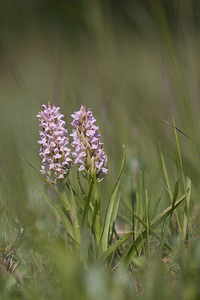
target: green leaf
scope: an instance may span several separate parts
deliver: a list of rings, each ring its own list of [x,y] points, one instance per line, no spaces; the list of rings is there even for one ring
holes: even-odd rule
[[[94,177],[94,209],[93,222],[95,237],[97,247],[98,247],[100,240],[101,232],[101,228],[100,211],[100,200],[99,196],[98,185],[96,175]]]
[[[126,234],[121,238],[117,240],[110,246],[109,246],[107,250],[103,252],[103,253],[100,257],[99,261],[101,262],[99,263],[105,263],[105,262],[117,249],[119,247],[127,240],[128,240],[128,238],[132,236],[133,232],[130,232]]]
[[[173,196],[172,201],[172,208],[174,206],[177,199],[179,186],[179,180],[177,180],[175,184]],[[178,215],[176,213],[177,219],[179,222],[178,218]],[[171,215],[172,217],[172,212]]]
[[[73,224],[74,232],[77,240],[80,245],[80,239],[81,241],[80,234],[80,227],[78,218],[77,209],[76,200],[72,189],[70,185],[70,192],[71,206],[71,210],[73,215],[71,217]]]
[[[153,228],[149,225],[149,232],[157,238],[157,240],[161,241],[160,236],[153,230],[155,229],[151,229]],[[134,216],[147,230],[147,225],[138,215],[134,214]],[[169,250],[171,251],[172,250],[169,244],[165,242],[164,241],[164,246]]]
[[[57,186],[56,184],[58,196],[59,201],[63,207],[65,209],[66,213],[70,214],[71,208],[71,206],[68,198],[66,192],[65,186],[63,182],[59,181],[57,181]]]
[[[85,199],[86,198],[86,194],[82,186],[80,178],[80,173],[77,169],[77,180],[81,191],[84,198]]]
[[[179,181],[178,179],[175,184],[173,196],[172,201],[172,205],[173,207],[175,203],[178,195]]]
[[[189,209],[191,196],[191,180],[188,176],[186,182],[186,187],[189,188],[190,188],[189,192],[186,198],[185,204],[185,208],[183,220],[183,236],[186,241],[188,239],[189,229],[190,229],[191,234],[193,237],[193,232],[191,224],[190,214]]]
[[[151,226],[155,228],[158,225],[168,216],[172,213],[171,212],[175,210],[179,205],[186,197],[187,196],[190,189],[189,187],[186,192],[187,193],[185,193],[178,199],[174,205],[174,206],[171,205],[156,217],[152,220]]]
[[[72,239],[73,240],[78,244],[79,244],[75,237],[73,227],[71,222],[67,216],[64,212],[62,208],[61,208],[59,204],[57,204],[44,194],[43,195],[51,204],[52,205],[53,205],[57,212],[67,232]]]
[[[183,201],[186,197],[189,191],[189,188],[188,188],[185,194],[180,197],[173,206],[171,205],[156,217],[153,219],[150,225],[150,228],[154,229],[166,219]],[[143,239],[146,239],[147,237],[147,229],[141,232],[141,233],[133,243],[123,261],[124,265],[128,268],[128,267],[131,262],[133,258],[138,252],[141,248],[142,247]]]
[[[179,186],[179,180],[177,180],[175,184],[173,196],[172,201],[172,208],[173,208],[175,203],[177,199]],[[180,234],[182,231],[181,225],[179,219],[177,211],[175,211],[175,214],[177,221]],[[170,220],[169,225],[170,223],[170,227],[172,230],[172,225],[171,220],[173,211],[172,211],[170,216]]]
[[[83,227],[87,226],[86,225],[86,223],[88,220],[87,221],[88,217],[88,214],[90,203],[91,194],[93,185],[93,179],[90,184],[89,192],[88,193],[85,204],[83,214]]]
[[[67,232],[73,241],[77,244],[79,244],[79,242],[76,238],[74,234],[74,230],[71,222],[66,214],[60,206],[60,205],[56,203],[48,197],[45,193],[41,192],[38,188],[31,183],[38,191],[41,194],[48,200],[50,204],[54,206]],[[64,190],[62,190],[62,193],[58,193],[58,192],[55,186],[54,186],[38,171],[33,167],[33,165],[24,158],[21,155],[20,158],[21,158],[29,164],[33,169],[57,195],[61,201],[61,202],[62,205],[68,214],[70,211],[70,209],[67,197]]]
[[[178,189],[179,181],[175,183],[174,193],[172,197],[172,192],[169,180],[167,171],[165,163],[164,157],[161,151],[160,149],[160,151],[161,157],[163,169],[164,173],[167,186],[167,190],[170,196],[170,197],[172,204],[172,206],[175,202],[177,198],[178,194]],[[176,211],[175,210],[176,220],[177,218],[178,227],[180,232],[182,231],[178,215]],[[184,191],[185,193],[185,190]]]
[[[182,180],[184,192],[185,192],[186,188],[185,187],[185,182],[183,168],[182,160],[181,155],[179,144],[178,139],[176,127],[175,120],[173,119],[174,126],[174,130],[176,141],[178,153],[180,165],[181,170]]]
[[[58,213],[63,224],[67,232],[73,241],[78,245],[79,245],[79,242],[76,237],[74,233],[74,230],[72,224],[65,213],[64,212],[62,208],[58,205],[57,204],[53,206],[56,208],[57,212]]]
[[[109,232],[109,228],[112,228],[114,220],[114,216],[117,204],[119,189],[119,187],[123,172],[124,168],[126,155],[125,154],[125,146],[124,149],[124,155],[120,172],[120,174],[115,185],[111,194],[111,197],[109,202],[108,205],[104,221],[104,224],[101,237],[100,246],[100,253],[104,252],[107,249]]]
[[[162,164],[164,174],[167,187],[168,192],[170,196],[171,199],[172,197],[171,192],[171,188],[168,175],[166,166],[163,154],[160,148],[160,152]]]
[[[55,208],[66,230],[69,235],[73,241],[75,241],[78,245],[78,242],[77,242],[74,234],[73,227],[70,221],[67,216],[63,211],[59,204],[56,203],[43,192],[38,189],[33,183],[29,181],[34,188],[45,198],[46,198],[51,205]]]
[[[165,244],[165,239],[166,239],[169,228],[170,221],[169,217],[168,219],[166,218],[163,223],[161,236],[159,248],[158,247],[158,252],[160,255]]]
[[[64,213],[63,217],[66,216],[68,222],[68,216],[71,221],[71,225],[74,233],[75,239],[78,245],[80,244],[80,228],[77,213],[76,202],[73,191],[70,184],[69,184],[68,188],[70,189],[70,197],[71,203],[68,198],[67,193],[66,187],[63,181],[58,181],[57,184],[59,200],[62,206],[62,209]]]
[[[73,192],[76,200],[81,209],[83,210],[85,205],[85,200],[84,200],[86,197],[83,199],[82,199],[72,187],[72,186],[69,180],[67,180],[66,185],[70,192],[72,188],[72,190]]]
[[[139,205],[138,210],[139,208],[139,214],[142,219],[143,217],[143,174],[142,170],[140,170],[139,175],[139,193],[138,197],[139,195],[138,201],[139,199]]]

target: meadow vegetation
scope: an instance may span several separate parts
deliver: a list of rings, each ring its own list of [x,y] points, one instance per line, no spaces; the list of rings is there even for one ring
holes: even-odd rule
[[[0,35],[0,226],[0,299],[134,299],[198,299],[200,295],[200,240],[199,167],[200,163],[199,120],[200,45],[198,11],[200,4],[196,1],[151,0],[147,1],[80,1],[27,1],[19,0],[12,3],[12,10],[5,0],[0,13],[1,22]],[[80,248],[73,243],[61,216],[48,199],[57,199],[54,193],[37,172],[41,169],[41,159],[39,155],[39,122],[36,116],[43,105],[49,102],[60,107],[70,134],[73,111],[79,111],[81,104],[91,109],[96,119],[107,156],[109,173],[101,183],[94,182],[93,198],[101,201],[101,222],[111,221],[109,231],[105,234],[100,256],[92,237],[93,232],[83,231],[82,243]],[[91,229],[92,204],[85,210],[83,201],[89,201],[81,191],[77,176],[77,169],[73,168],[69,175],[71,185],[81,199],[72,196],[73,192],[69,187],[67,193],[71,200],[82,205],[78,217],[88,220]],[[106,219],[108,208],[113,194],[115,190],[113,200],[118,210],[116,215]],[[80,177],[85,192],[89,194],[89,183]],[[118,242],[129,234],[123,244]],[[126,157],[124,161],[124,146]]]

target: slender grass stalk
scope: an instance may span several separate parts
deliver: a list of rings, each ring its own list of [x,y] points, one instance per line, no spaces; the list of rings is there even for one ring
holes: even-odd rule
[[[139,175],[139,206],[140,216],[143,220],[143,174],[142,170],[140,170]]]
[[[185,209],[183,217],[183,236],[186,240],[188,239],[188,235],[187,231],[188,225],[186,224],[189,224],[190,232],[191,230],[191,234],[193,237],[193,232],[191,224],[189,209],[190,198],[191,190],[191,180],[188,180],[187,183],[187,188],[190,187],[190,191],[185,200]],[[184,191],[186,190],[185,178],[184,177],[183,166],[181,154],[179,144],[177,132],[176,127],[175,121],[173,118],[174,129],[176,140],[180,165],[181,170],[182,180]]]
[[[139,250],[144,247],[144,239],[148,238],[147,237],[147,229],[146,229],[142,231],[141,232],[140,234],[130,248],[123,260],[123,263],[125,266],[127,268],[135,256],[136,255],[137,255]],[[163,222],[171,213],[173,211],[183,202],[187,195],[189,191],[189,189],[188,189],[185,194],[180,197],[176,202],[174,206],[171,205],[151,221],[151,228],[155,229],[155,228]]]
[[[140,216],[139,205],[139,195],[137,191],[136,196],[136,204],[137,206],[136,207],[137,215]],[[137,237],[137,231],[139,226],[138,225],[138,221],[136,217],[135,224],[135,237]]]
[[[189,206],[190,206],[191,194],[191,179],[188,177],[187,176],[186,183],[186,188],[190,188],[190,190],[186,198],[185,213],[184,212],[183,227],[183,233],[185,240],[188,240],[189,233],[189,229],[192,237],[193,237],[193,231],[191,222]]]
[[[149,227],[149,209],[148,196],[148,192],[146,189],[145,194],[145,202],[146,210],[145,208],[146,214],[146,220],[147,228],[146,226],[147,232],[147,245],[148,253],[148,257],[150,257],[150,234],[149,230],[150,232]]]
[[[162,165],[165,179],[167,186],[167,190],[169,194],[171,199],[172,199],[171,187],[169,179],[168,174],[166,167],[166,166],[163,154],[161,150],[161,149],[160,147],[160,152]]]
[[[143,174],[142,170],[140,170],[139,175],[139,215],[142,220],[144,216],[143,209]],[[146,252],[145,247],[145,243],[143,238],[142,231],[141,223],[139,223],[140,230],[141,234],[143,250],[144,256]]]
[[[166,183],[167,185],[167,190],[170,196],[172,205],[174,204],[176,199],[174,197],[175,195],[175,191],[174,193],[172,197],[172,192],[170,183],[167,170],[163,154],[162,155],[161,146],[160,148],[160,152],[162,164],[164,174]],[[179,231],[181,234],[182,230],[179,218],[177,211],[175,211],[175,215],[177,220]],[[176,191],[177,187],[175,184],[175,190]]]
[[[149,223],[149,233],[151,233],[157,240],[161,241],[161,238],[160,237],[156,232],[151,226]],[[136,214],[134,215],[137,220],[143,225],[146,230],[147,228],[147,223],[146,223]],[[172,251],[172,247],[164,240],[164,246],[170,251]]]
[[[123,159],[119,176],[115,185],[112,191],[109,203],[108,204],[106,214],[104,219],[104,223],[101,236],[100,247],[100,254],[106,250],[108,246],[108,240],[110,227],[111,229],[115,220],[116,211],[119,193],[119,189],[120,183],[123,173],[125,162],[126,157],[125,152],[125,148],[123,145],[124,151],[124,155]]]
[[[158,254],[160,255],[162,251],[164,246],[166,246],[166,238],[169,230],[170,218],[169,219],[165,219],[163,223],[161,236],[160,243],[158,249]]]
[[[186,190],[185,181],[183,169],[182,159],[180,149],[178,138],[177,132],[175,128],[176,126],[175,121],[173,118],[174,130],[176,141],[177,147],[179,160],[180,164],[182,178],[183,188],[184,189],[183,192],[187,191]]]
[[[131,178],[131,195],[132,211],[132,223],[133,237],[133,241],[134,243],[136,233],[135,224],[135,216],[134,218],[135,210],[135,206],[136,194],[133,189],[132,175]]]

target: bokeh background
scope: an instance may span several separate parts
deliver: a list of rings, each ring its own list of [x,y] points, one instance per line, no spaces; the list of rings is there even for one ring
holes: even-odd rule
[[[173,117],[177,127],[190,136],[194,141],[199,142],[200,78],[200,2],[196,0],[122,0],[30,0],[1,0],[0,19],[0,207],[5,209],[7,224],[3,221],[4,226],[10,226],[9,237],[12,237],[12,228],[16,222],[31,232],[30,237],[35,231],[45,237],[49,231],[56,236],[53,213],[42,196],[36,191],[35,186],[44,189],[36,172],[19,156],[25,157],[38,171],[40,169],[38,124],[36,116],[42,104],[50,102],[60,106],[70,132],[71,112],[79,110],[81,103],[91,108],[97,120],[108,157],[110,172],[105,181],[103,193],[108,194],[118,175],[123,153],[122,144],[126,147],[127,158],[125,172],[122,184],[121,214],[125,213],[131,219],[129,204],[132,176],[134,189],[138,187],[138,170],[143,170],[144,181],[152,201],[165,191],[160,179],[163,175],[161,166],[160,146],[164,154],[172,182],[179,176],[177,169],[178,157],[173,129],[161,120],[166,120],[173,124]],[[199,146],[194,143],[189,143],[179,134],[181,151],[183,158],[185,174],[192,178],[193,196],[195,200],[199,192]],[[198,210],[199,204],[197,200],[194,205],[194,209]]]

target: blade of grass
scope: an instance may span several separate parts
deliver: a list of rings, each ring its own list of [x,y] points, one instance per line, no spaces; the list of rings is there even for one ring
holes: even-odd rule
[[[160,244],[158,250],[158,254],[160,255],[162,251],[164,246],[165,246],[165,241],[169,228],[170,220],[166,218],[164,222],[162,231],[161,235]]]
[[[200,147],[200,144],[198,143],[189,136],[182,131],[178,128],[175,126],[171,124],[167,121],[163,119],[161,120],[166,123],[166,124],[170,126],[179,132],[193,143]]]
[[[136,255],[143,245],[143,239],[146,239],[147,237],[147,229],[141,232],[141,233],[137,238],[130,248],[126,256],[124,257],[123,262],[124,265],[127,269],[131,261],[135,255]],[[176,202],[174,206],[171,205],[156,217],[153,219],[150,225],[151,228],[154,229],[166,219],[171,213],[173,211],[181,204],[186,197],[189,191],[189,189],[188,189],[185,194],[180,197]]]
[[[175,184],[173,196],[172,201],[172,208],[174,206],[177,199],[178,194],[179,180],[177,180]],[[175,210],[176,219],[177,217],[178,227],[180,227],[180,224],[177,212]],[[171,214],[170,218],[171,220],[171,216],[172,216]]]
[[[161,241],[160,236],[153,230],[155,229],[151,229],[153,228],[149,225],[149,231],[157,240]],[[142,219],[141,220],[139,216],[135,214],[136,215],[134,215],[137,220],[146,228],[144,229],[147,229],[147,225]],[[170,245],[166,242],[164,242],[165,247],[169,250],[172,251],[172,249]]]
[[[143,175],[142,170],[140,170],[139,177],[139,196],[138,200],[139,200],[138,212],[141,219],[143,220],[144,215],[143,212]],[[141,235],[142,243],[143,253],[145,254],[146,250],[145,252],[145,245],[143,237],[143,235]],[[141,223],[139,223],[140,232],[142,232],[142,230]]]
[[[118,197],[118,193],[119,187],[123,172],[125,163],[126,156],[125,153],[125,148],[123,145],[124,149],[124,155],[120,172],[120,174],[115,185],[111,194],[111,197],[109,202],[108,205],[104,221],[100,244],[100,253],[101,251],[103,252],[107,249],[109,232],[109,228],[112,228],[113,224],[113,210],[114,212],[117,204]]]
[[[175,185],[174,190],[172,201],[172,207],[174,207],[176,201],[178,196],[178,190],[179,184],[179,180],[177,180]],[[182,231],[182,230],[178,214],[176,210],[175,209],[175,214],[179,230],[180,234]],[[170,227],[172,233],[172,224],[171,222],[173,210],[170,216]]]
[[[130,232],[126,234],[121,238],[122,239],[117,240],[111,245],[107,248],[107,250],[103,252],[103,253],[100,257],[99,259],[100,263],[105,263],[105,262],[113,253],[113,251],[116,251],[123,243],[127,241],[130,236],[134,233]]]
[[[174,126],[174,130],[176,141],[178,153],[180,165],[182,178],[183,188],[184,188],[183,192],[185,192],[186,188],[185,186],[185,182],[183,168],[182,160],[181,155],[179,144],[177,133],[176,129],[175,120],[173,119]]]
[[[137,214],[139,217],[139,195],[137,191],[136,195],[136,199],[137,207],[136,212],[137,210]],[[137,228],[141,225],[138,226],[138,221],[136,217],[135,227],[135,231],[136,229],[135,234],[135,238],[137,235],[137,230],[140,228]]]
[[[135,218],[134,216],[135,210],[136,194],[136,193],[133,188],[132,175],[131,176],[131,196],[132,212],[132,221],[133,237],[133,242],[135,239],[136,234],[135,229]]]
[[[158,227],[156,226],[161,223],[167,216],[171,214],[171,211],[174,211],[186,197],[190,189],[189,187],[186,192],[177,200],[173,207],[171,206],[173,205],[171,205],[160,214],[152,220],[151,225],[152,226]]]
[[[173,196],[172,201],[172,205],[173,207],[175,203],[178,195],[179,181],[178,179],[175,184]]]
[[[185,192],[186,190],[185,181],[183,169],[182,159],[180,149],[178,138],[176,127],[175,121],[173,117],[174,130],[176,141],[177,148],[178,152],[179,161],[180,165],[181,176],[182,180],[183,191],[181,192]],[[184,239],[184,236],[182,228],[180,227],[179,229],[182,236]],[[185,200],[185,211],[187,211],[187,205]],[[183,218],[184,220],[184,216],[183,214]]]
[[[188,231],[190,228],[191,236],[193,236],[193,232],[191,222],[189,209],[191,196],[191,180],[188,176],[186,182],[186,188],[190,188],[190,190],[186,198],[186,209],[184,213],[183,226],[183,235],[185,240],[188,240],[188,237],[189,233]]]
[[[177,192],[178,184],[175,184],[175,187],[173,196],[172,197],[172,192],[170,184],[167,170],[163,154],[161,150],[161,146],[160,148],[160,152],[162,164],[164,174],[166,183],[167,185],[167,190],[170,196],[172,205],[173,205],[174,202],[175,204],[176,198],[178,196]],[[182,230],[179,219],[177,212],[175,210],[175,214],[177,221],[180,234],[182,231]]]
[[[147,245],[148,253],[148,257],[150,257],[150,250],[149,239],[150,235],[149,222],[149,214],[148,199],[148,193],[146,189],[145,198],[146,214],[146,220],[147,228],[146,226],[147,234]]]
[[[120,192],[119,194],[116,207],[114,216],[113,220],[111,232],[109,240],[108,244],[109,243],[110,246],[112,243],[112,241],[115,230],[115,224],[117,216],[118,209],[120,200]]]
[[[140,170],[139,175],[139,214],[141,218],[142,220],[143,218],[143,174],[142,170]]]
[[[172,197],[171,188],[169,180],[167,171],[165,162],[163,154],[161,150],[161,149],[160,147],[160,152],[162,165],[165,179],[167,185],[167,189],[169,193],[170,197],[171,199]]]

